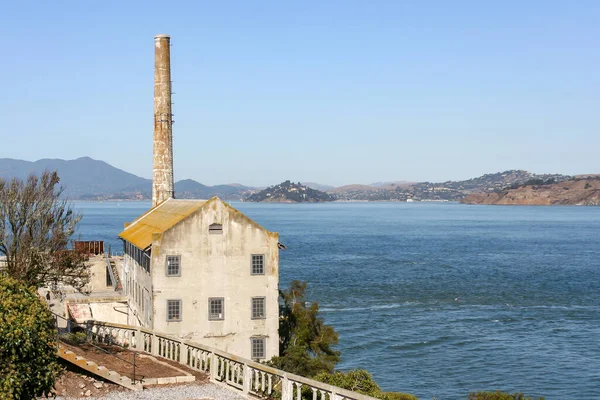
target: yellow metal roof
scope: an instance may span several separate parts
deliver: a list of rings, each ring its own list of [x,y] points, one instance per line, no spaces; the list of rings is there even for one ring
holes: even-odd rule
[[[152,234],[157,233],[162,233],[169,229],[179,222],[200,209],[206,202],[206,200],[191,200],[169,199],[154,207],[138,218],[120,233],[119,237],[133,244],[140,249],[145,249],[152,244]]]

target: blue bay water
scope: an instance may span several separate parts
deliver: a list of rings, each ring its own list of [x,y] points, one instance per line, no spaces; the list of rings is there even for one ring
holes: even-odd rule
[[[600,399],[600,208],[586,207],[467,206],[458,204],[390,203],[275,204],[231,203],[267,229],[280,232],[280,239],[289,249],[280,253],[280,284],[283,288],[295,279],[308,281],[310,301],[319,301],[322,317],[340,333],[341,369],[363,368],[369,371],[384,390],[410,392],[422,399],[466,399],[468,391],[487,390],[522,391],[531,395],[542,395],[549,399]],[[123,247],[116,237],[125,222],[130,221],[150,207],[148,202],[98,203],[77,202],[76,207],[84,215],[78,234],[84,240],[105,240],[119,250]]]

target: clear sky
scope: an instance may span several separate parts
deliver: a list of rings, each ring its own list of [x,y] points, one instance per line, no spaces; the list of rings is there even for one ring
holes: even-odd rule
[[[174,146],[176,179],[191,178],[206,184],[237,182],[250,185],[270,185],[287,179],[338,185],[396,180],[457,180],[508,169],[524,169],[539,173],[600,173],[600,1],[349,1],[105,1],[4,1],[1,8],[0,103],[0,156],[28,160],[90,156],[144,177],[150,177],[153,127],[153,36],[160,33],[172,35],[172,78],[174,82]]]

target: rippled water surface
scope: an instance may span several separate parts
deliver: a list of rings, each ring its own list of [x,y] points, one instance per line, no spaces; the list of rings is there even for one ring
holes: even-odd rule
[[[269,230],[280,232],[280,239],[289,249],[281,253],[280,280],[282,288],[294,279],[308,280],[310,300],[319,301],[323,317],[340,333],[341,369],[364,368],[371,372],[384,390],[410,392],[422,399],[466,399],[468,391],[500,389],[544,396],[548,399],[600,399],[600,208],[471,206],[454,204],[396,203],[340,203],[307,205],[236,203],[232,204]],[[79,233],[82,239],[105,240],[121,249],[116,236],[126,221],[130,221],[149,207],[149,203],[76,203],[76,207],[84,214]]]

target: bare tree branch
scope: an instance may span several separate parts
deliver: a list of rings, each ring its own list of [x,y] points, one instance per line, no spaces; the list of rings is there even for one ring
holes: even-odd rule
[[[69,241],[74,233],[81,216],[75,213],[67,201],[60,198],[63,188],[55,188],[59,183],[59,178],[56,172],[45,172],[39,177],[31,174],[25,182],[15,178],[9,182],[0,179],[0,254],[6,257],[8,274],[13,277],[36,287],[60,283],[71,286],[80,291],[89,282],[90,274],[86,255],[72,250],[68,250]]]

